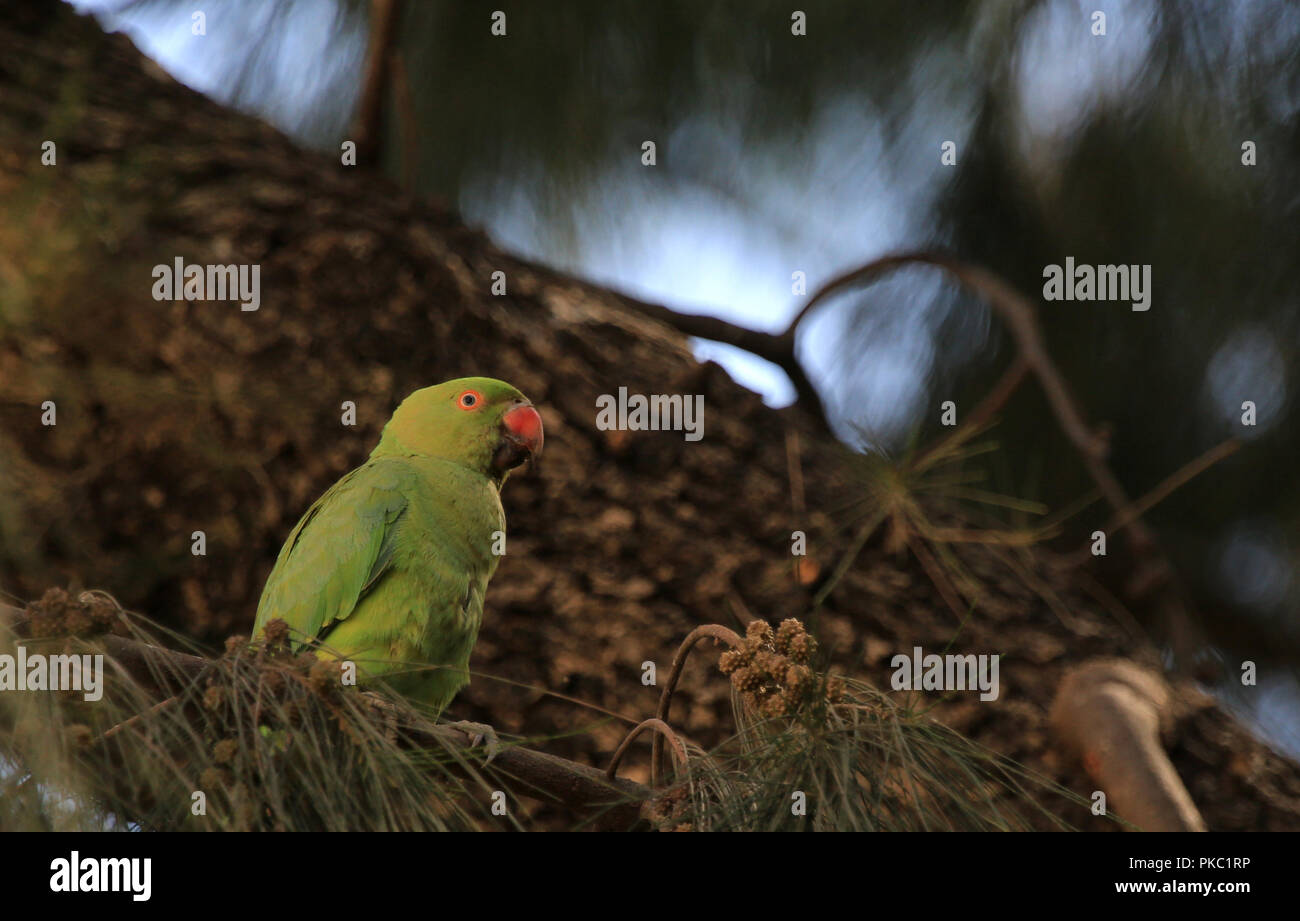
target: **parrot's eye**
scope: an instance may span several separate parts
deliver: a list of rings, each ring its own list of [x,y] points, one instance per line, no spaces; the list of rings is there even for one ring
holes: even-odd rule
[[[475,409],[482,401],[481,394],[475,391],[470,390],[462,393],[458,398],[458,403],[461,408],[467,410]]]

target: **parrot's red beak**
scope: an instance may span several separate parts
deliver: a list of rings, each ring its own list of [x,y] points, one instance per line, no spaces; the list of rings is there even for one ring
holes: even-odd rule
[[[531,404],[521,404],[508,411],[502,416],[503,438],[493,457],[493,467],[502,474],[540,456],[544,440],[543,426],[540,415]]]

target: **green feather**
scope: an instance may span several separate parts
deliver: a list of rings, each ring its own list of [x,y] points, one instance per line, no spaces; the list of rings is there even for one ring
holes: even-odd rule
[[[382,677],[398,690],[441,711],[468,681],[468,662],[481,623],[487,586],[500,560],[493,552],[495,534],[506,528],[498,491],[505,474],[491,469],[493,449],[500,437],[502,414],[526,400],[504,383],[479,378],[454,381],[415,393],[399,407],[370,459],[337,482],[310,508],[286,540],[262,593],[253,634],[258,634],[273,617],[287,621],[297,647],[313,646],[320,656],[353,660],[364,678]],[[455,398],[470,387],[483,395],[485,405],[471,413],[456,407]]]

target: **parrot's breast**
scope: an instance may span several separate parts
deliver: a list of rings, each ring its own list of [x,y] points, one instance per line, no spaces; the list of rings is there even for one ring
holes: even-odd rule
[[[341,655],[356,650],[363,674],[383,677],[395,689],[440,711],[468,681],[468,663],[482,621],[487,585],[500,559],[492,552],[504,536],[505,520],[496,487],[483,475],[446,460],[424,457],[385,458],[384,465],[402,464],[402,490],[407,506],[394,525],[393,551],[389,567],[349,617],[339,623],[326,639]]]

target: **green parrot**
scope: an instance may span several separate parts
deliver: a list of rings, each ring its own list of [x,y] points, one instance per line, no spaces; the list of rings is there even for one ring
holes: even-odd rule
[[[352,660],[362,677],[383,677],[394,689],[440,713],[468,680],[467,667],[482,619],[486,589],[499,561],[506,523],[498,492],[511,471],[541,453],[543,428],[537,409],[514,387],[499,380],[478,377],[453,380],[414,392],[398,406],[367,461],[334,484],[308,510],[286,540],[259,600],[254,637],[275,617],[287,621],[295,648],[312,648],[319,657]]]

